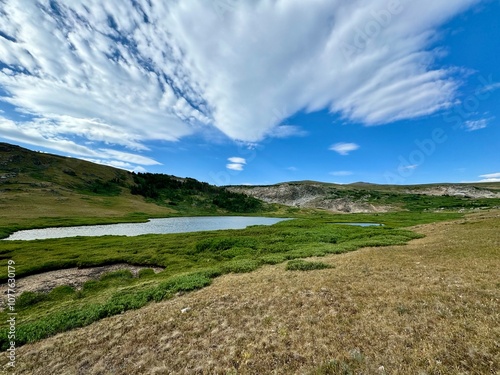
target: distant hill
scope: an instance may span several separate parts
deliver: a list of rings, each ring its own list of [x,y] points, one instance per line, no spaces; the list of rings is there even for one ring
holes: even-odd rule
[[[240,214],[260,214],[277,209],[268,204],[275,203],[294,207],[323,209],[335,212],[382,212],[400,210],[465,210],[496,206],[500,206],[500,183],[476,184],[435,184],[406,186],[373,184],[364,182],[342,185],[312,181],[296,181],[267,186],[240,186],[218,187],[190,178],[182,178],[165,174],[135,173],[78,159],[32,151],[15,145],[0,142],[0,237],[17,228],[22,228],[52,225],[69,225],[101,223],[121,221],[143,221],[150,217],[193,215]]]
[[[266,186],[228,186],[228,189],[234,192],[243,193],[270,203],[277,203],[294,207],[311,208],[318,208],[336,212],[364,213],[375,212],[383,212],[399,210],[423,211],[444,210],[468,210],[500,206],[500,183],[453,184],[449,183],[404,186],[400,185],[380,185],[363,182],[358,182],[345,185],[312,181],[295,181]]]
[[[253,213],[267,209],[268,205],[252,197],[242,194],[230,192],[224,188],[210,185],[193,179],[160,174],[139,174],[74,158],[66,157],[33,151],[17,146],[0,142],[0,237],[3,227],[20,228],[43,226],[51,223],[61,225],[89,224],[96,222],[109,222],[143,220],[149,217],[191,215],[234,214]]]

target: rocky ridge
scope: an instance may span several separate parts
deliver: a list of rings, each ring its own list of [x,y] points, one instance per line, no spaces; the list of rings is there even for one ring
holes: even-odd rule
[[[500,198],[500,190],[488,189],[470,185],[462,184],[429,185],[398,187],[379,185],[370,185],[369,189],[364,189],[368,184],[338,185],[310,182],[304,183],[284,183],[266,186],[228,186],[227,190],[246,194],[269,203],[276,203],[294,207],[311,208],[319,208],[334,212],[358,213],[386,212],[402,209],[397,206],[389,204],[381,204],[373,200],[374,192],[381,192],[393,194],[420,195],[425,196],[445,196],[474,199],[487,198]]]

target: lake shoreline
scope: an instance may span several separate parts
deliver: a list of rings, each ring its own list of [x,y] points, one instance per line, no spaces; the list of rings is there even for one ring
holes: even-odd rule
[[[272,225],[285,220],[291,220],[291,218],[279,218],[247,216],[195,216],[191,217],[182,217],[154,218],[150,219],[146,222],[124,223],[78,226],[56,227],[22,230],[14,232],[9,237],[2,239],[5,241],[13,241],[20,240],[24,241],[84,236],[85,237],[94,237],[110,235],[119,236],[135,236],[149,234],[165,234],[234,229],[243,229],[249,226],[256,225]]]

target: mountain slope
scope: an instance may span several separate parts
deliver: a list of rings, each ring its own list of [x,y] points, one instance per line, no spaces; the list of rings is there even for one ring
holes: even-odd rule
[[[341,185],[308,181],[299,181],[266,186],[228,186],[229,191],[243,193],[270,203],[277,203],[295,207],[320,208],[335,212],[365,213],[372,212],[384,212],[398,210],[412,210],[417,211],[443,209],[469,209],[500,206],[500,183],[476,184],[437,184],[404,186],[357,183],[346,185]]]
[[[76,225],[126,221],[144,221],[150,217],[189,215],[227,214],[253,212],[266,208],[260,201],[241,194],[230,193],[226,189],[199,182],[193,179],[157,174],[135,174],[119,169],[72,158],[31,151],[18,146],[0,143],[0,238],[17,229],[57,225]],[[155,195],[147,194],[148,190],[154,189]]]

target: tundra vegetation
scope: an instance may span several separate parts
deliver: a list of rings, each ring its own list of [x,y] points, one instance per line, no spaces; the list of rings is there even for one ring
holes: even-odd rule
[[[491,372],[499,362],[492,337],[498,329],[498,286],[492,275],[498,275],[499,221],[497,211],[489,211],[490,217],[464,218],[467,213],[499,206],[499,198],[473,198],[411,194],[399,187],[339,187],[332,195],[398,206],[395,213],[337,214],[323,210],[295,208],[265,203],[249,196],[187,178],[164,175],[135,174],[78,160],[31,152],[14,146],[0,144],[0,239],[17,230],[43,227],[143,221],[151,217],[206,215],[251,215],[295,218],[268,227],[258,226],[237,230],[160,235],[81,237],[28,241],[0,241],[0,281],[7,281],[7,261],[16,260],[16,278],[73,267],[89,267],[125,263],[145,267],[136,277],[126,270],[114,271],[77,288],[62,285],[48,292],[23,292],[16,301],[16,345],[31,344],[59,333],[87,326],[104,318],[141,311],[153,322],[155,309],[176,306],[177,300],[197,305],[194,295],[203,303],[211,288],[183,295],[217,282],[236,295],[239,302],[252,298],[257,305],[253,314],[262,319],[251,323],[265,331],[269,327],[273,339],[259,349],[251,344],[252,332],[240,337],[240,343],[230,342],[232,353],[212,353],[218,366],[207,360],[206,366],[216,372],[231,370],[252,373],[267,373],[277,366],[285,373],[307,368],[318,374],[372,372],[388,362],[399,374],[416,367],[432,373],[458,373],[478,368],[478,373]],[[321,285],[327,285],[334,304],[326,309],[320,300],[310,300],[322,316],[330,316],[326,326],[313,313],[299,314],[304,301],[294,297],[267,310],[261,305],[292,291],[317,296],[324,292]],[[309,342],[318,341],[319,354],[310,353],[297,336],[301,324],[311,330]],[[0,346],[4,351],[8,346],[7,311],[0,313]],[[247,280],[251,288],[245,296],[227,284],[225,280]],[[418,358],[392,347],[381,348],[383,341],[416,349],[425,357]],[[325,332],[333,335],[343,331],[337,353],[324,349],[329,345]],[[335,224],[342,222],[371,222],[385,225],[367,228]],[[438,328],[448,340],[439,351],[435,344]],[[237,304],[230,304],[229,319],[243,308]],[[370,246],[370,251],[348,258],[353,251]],[[168,369],[179,371],[181,364],[167,356],[172,363]],[[289,309],[297,314],[295,323],[283,307],[291,303]],[[185,363],[195,363],[197,356],[185,353]],[[454,347],[467,358],[463,359],[446,351]],[[185,344],[200,345],[187,332]],[[27,361],[26,373],[35,373],[36,367]],[[250,319],[242,324],[242,332],[250,327]],[[198,315],[200,324],[214,325]],[[392,319],[396,327],[394,332],[387,328]],[[150,267],[162,267],[163,271],[156,274]],[[245,274],[255,275],[248,279],[234,277]],[[272,359],[265,354],[274,351],[278,357]],[[467,350],[465,340],[471,340],[473,346]],[[374,350],[362,345],[372,341]],[[498,184],[488,186],[498,193]],[[453,290],[458,274],[463,275]]]

